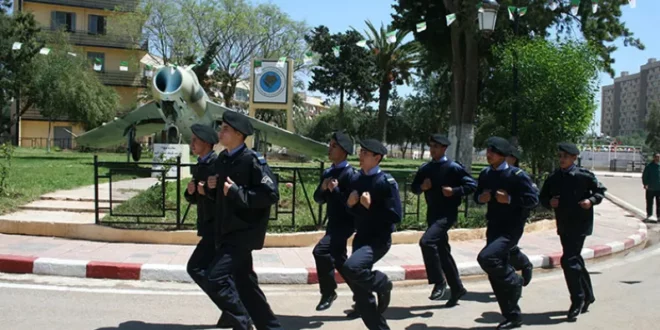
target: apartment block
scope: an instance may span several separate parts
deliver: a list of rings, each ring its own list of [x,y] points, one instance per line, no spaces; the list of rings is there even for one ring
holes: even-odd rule
[[[660,105],[660,62],[654,58],[650,58],[646,64],[640,67],[640,73],[630,74],[627,72],[621,72],[621,76],[614,79],[614,85],[602,86],[601,111],[601,129],[602,133],[610,136],[623,136],[632,134],[645,129],[646,120],[654,103]]]

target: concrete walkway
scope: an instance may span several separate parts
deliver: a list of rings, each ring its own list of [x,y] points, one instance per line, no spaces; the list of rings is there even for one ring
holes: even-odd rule
[[[190,282],[185,266],[194,246],[152,244],[107,243],[44,237],[37,237],[0,234],[0,272],[45,274],[50,275],[101,278]],[[648,227],[630,213],[606,200],[595,209],[596,222],[594,234],[587,239],[585,248],[582,253],[586,259],[601,257],[629,249],[645,241]],[[314,283],[318,282],[311,247],[298,248],[267,248],[253,253],[255,268],[261,283],[282,284],[297,284]],[[394,281],[427,278],[418,244],[396,244],[375,267],[384,271]],[[554,229],[524,235],[520,243],[521,248],[530,258],[535,267],[554,267],[559,265],[561,247]],[[452,242],[452,253],[463,275],[483,274],[476,261],[476,256],[485,244],[484,240]]]

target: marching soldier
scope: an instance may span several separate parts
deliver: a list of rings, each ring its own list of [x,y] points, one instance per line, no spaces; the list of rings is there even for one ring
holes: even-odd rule
[[[398,186],[394,178],[390,175],[380,170],[379,164],[388,150],[378,140],[367,139],[360,142],[361,148],[359,156],[361,170],[352,177],[349,187],[350,193],[347,203],[350,212],[354,215],[356,223],[356,233],[353,243],[353,252],[344,264],[343,273],[349,286],[353,292],[357,310],[367,328],[371,330],[377,330],[390,329],[382,314],[389,305],[391,297],[392,283],[384,273],[372,270],[374,264],[388,252],[391,246],[391,236],[396,224],[402,220],[402,209]],[[373,296],[374,291],[378,296],[378,304]]]
[[[419,195],[423,192],[427,203],[427,217],[428,229],[419,241],[424,260],[429,284],[435,284],[429,299],[434,300],[440,300],[444,295],[448,283],[451,290],[451,296],[446,305],[451,308],[456,305],[459,299],[467,293],[461,281],[456,264],[450,252],[448,230],[458,221],[458,209],[462,202],[462,198],[474,192],[476,188],[476,182],[463,166],[449,159],[444,155],[450,142],[446,137],[436,134],[431,136],[429,142],[432,161],[422,165],[416,174],[411,187],[412,192]]]
[[[192,168],[193,179],[188,184],[183,196],[189,203],[197,205],[197,235],[201,237],[187,264],[187,271],[190,276],[205,293],[210,296],[206,275],[207,269],[215,256],[214,222],[215,214],[215,206],[212,200],[206,197],[205,180],[210,176],[214,175],[214,162],[217,156],[213,150],[213,146],[218,143],[218,136],[212,127],[205,125],[195,124],[190,127],[193,134],[190,145],[193,153],[198,156],[198,163]],[[228,317],[223,313],[218,322],[217,327],[222,328],[231,328]]]
[[[207,184],[210,189],[209,194],[215,198],[217,216],[215,229],[216,245],[216,255],[206,275],[212,299],[230,318],[235,330],[243,330],[252,329],[252,323],[259,329],[281,329],[281,325],[273,313],[264,294],[258,285],[257,275],[253,270],[252,250],[263,249],[271,206],[279,201],[279,193],[276,179],[263,156],[247,148],[244,142],[246,137],[253,134],[254,130],[247,117],[233,111],[224,111],[219,137],[220,143],[226,148],[218,157],[215,163],[216,175],[208,178]]]
[[[533,273],[533,266],[526,254],[523,253],[517,244],[510,252],[510,257],[509,262],[516,271],[520,271],[523,279],[523,286],[527,286],[531,281]],[[519,167],[519,162],[522,157],[520,152],[517,148],[513,147],[510,155],[506,157],[506,161],[509,166]],[[533,187],[538,190],[535,184],[533,184]],[[527,216],[525,222],[529,216],[529,211]]]
[[[341,132],[335,132],[329,144],[328,157],[333,164],[330,168],[326,169],[314,194],[314,198],[317,203],[327,203],[328,221],[325,235],[314,248],[313,253],[316,265],[320,289],[322,297],[315,310],[321,311],[330,308],[337,296],[336,292],[337,284],[335,280],[335,268],[341,273],[344,264],[347,258],[347,241],[354,231],[353,217],[346,211],[346,202],[350,192],[348,188],[351,178],[356,171],[347,163],[347,156],[353,153],[353,142],[349,136]]]
[[[602,203],[606,189],[589,170],[575,166],[575,162],[579,154],[578,148],[573,143],[560,143],[558,147],[560,168],[551,174],[546,180],[540,192],[540,200],[543,206],[549,209],[554,209],[557,225],[557,230],[562,245],[563,253],[561,263],[571,300],[571,305],[567,314],[568,319],[574,319],[581,313],[587,312],[589,307],[595,300],[592,284],[581,253],[586,237],[592,234],[594,217],[593,206]]]
[[[482,204],[487,204],[487,244],[478,255],[477,259],[482,269],[486,272],[505,320],[498,325],[497,329],[508,329],[520,327],[522,323],[521,311],[518,304],[522,291],[522,279],[509,263],[509,254],[512,248],[517,245],[523,233],[528,210],[538,205],[538,195],[532,185],[531,180],[523,170],[508,165],[504,159],[512,152],[509,142],[502,138],[494,137],[488,140],[487,158],[489,165],[480,173],[477,189],[474,195],[475,202]]]

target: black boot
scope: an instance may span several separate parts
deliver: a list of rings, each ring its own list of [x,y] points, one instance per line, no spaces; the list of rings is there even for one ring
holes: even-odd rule
[[[225,315],[226,314],[222,313],[221,316],[218,321],[216,326],[217,328],[226,329],[232,329],[234,326],[230,317]]]
[[[522,320],[520,319],[515,319],[511,320],[506,320],[498,324],[497,329],[512,329],[521,327],[522,323]]]
[[[387,308],[388,308],[391,300],[391,292],[393,288],[393,285],[391,281],[388,281],[385,292],[379,293],[378,294],[378,310],[380,314],[384,313]]]
[[[467,294],[467,290],[465,288],[461,288],[461,289],[455,292],[452,290],[450,299],[446,302],[445,306],[448,307],[452,307],[456,306],[459,300],[466,294]]]
[[[321,311],[329,309],[332,305],[332,303],[337,299],[337,295],[334,291],[332,294],[322,296],[321,299],[316,308],[317,311]]]
[[[569,320],[573,320],[577,318],[581,312],[583,308],[584,304],[584,302],[580,302],[578,303],[572,303],[567,313],[567,317]]]
[[[523,286],[526,286],[531,282],[532,278],[533,267],[534,266],[530,265],[529,266],[522,269]]]
[[[444,284],[435,284],[430,296],[429,295],[429,299],[434,301],[441,300],[445,294],[446,292],[446,284],[442,283]]]
[[[581,313],[585,313],[589,311],[588,310],[589,306],[595,302],[595,299],[593,298],[588,298],[587,301],[586,299],[582,308]]]

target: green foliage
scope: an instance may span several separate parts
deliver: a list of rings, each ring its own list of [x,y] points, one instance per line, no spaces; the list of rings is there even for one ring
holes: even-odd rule
[[[358,32],[350,30],[344,33],[331,34],[326,26],[318,26],[305,38],[311,50],[318,55],[317,66],[312,69],[313,79],[309,86],[309,91],[318,91],[330,97],[339,96],[339,114],[343,113],[345,107],[344,100],[356,100],[358,104],[367,104],[373,100],[373,92],[377,89],[376,69],[375,63],[367,50],[355,44],[363,39]],[[333,48],[340,47],[339,56],[335,56]]]
[[[430,135],[436,133],[446,133],[448,128],[450,109],[450,90],[444,87],[451,81],[449,70],[444,70],[444,72],[431,72],[424,75],[414,84],[416,93],[408,98],[405,103],[403,115],[404,121],[411,127],[407,140],[414,143],[426,143]]]
[[[514,102],[520,102],[518,118],[519,142],[527,160],[531,162],[534,169],[542,170],[543,165],[551,161],[556,153],[556,143],[563,141],[576,141],[586,133],[595,110],[594,97],[598,90],[597,77],[599,70],[597,55],[590,47],[583,43],[569,42],[559,44],[538,39],[531,41],[518,40],[498,47],[493,51],[498,61],[488,85],[487,101],[483,106],[487,114],[479,127],[477,145],[483,145],[486,138],[493,135],[509,136],[511,121],[511,112],[514,107]],[[519,70],[519,90],[517,94],[513,91],[513,63],[517,63]]]
[[[646,138],[646,145],[650,147],[653,152],[660,152],[660,106],[658,103],[654,103],[651,107],[651,109],[646,123],[648,132],[649,132]]]
[[[365,126],[368,126],[369,119],[374,118],[366,111],[362,111],[358,108],[347,104],[342,115],[339,106],[333,106],[314,117],[309,131],[307,136],[312,139],[319,141],[328,141],[333,131],[342,129],[348,134],[353,137],[366,137],[371,131]]]
[[[8,186],[7,184],[12,164],[12,159],[14,151],[14,147],[10,144],[5,143],[0,146],[0,196],[7,196],[7,190]]]

